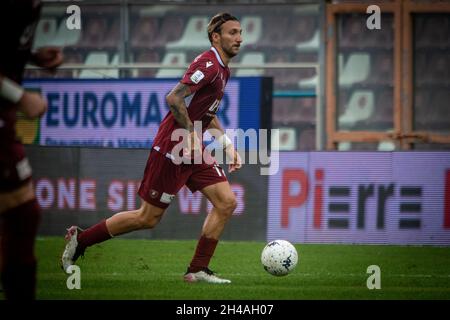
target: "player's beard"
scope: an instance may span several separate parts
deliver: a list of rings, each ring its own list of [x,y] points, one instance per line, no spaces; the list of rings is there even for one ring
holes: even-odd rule
[[[232,46],[229,48],[222,47],[223,52],[230,58],[232,58],[237,55],[238,52],[236,52],[232,51],[233,46]]]

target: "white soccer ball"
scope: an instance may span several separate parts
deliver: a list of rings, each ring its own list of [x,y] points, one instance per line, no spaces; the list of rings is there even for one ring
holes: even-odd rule
[[[290,273],[296,266],[298,262],[298,255],[297,251],[293,245],[289,242],[285,240],[275,240],[268,243],[264,248],[261,255],[261,261],[265,270],[269,273],[275,276],[284,276]]]

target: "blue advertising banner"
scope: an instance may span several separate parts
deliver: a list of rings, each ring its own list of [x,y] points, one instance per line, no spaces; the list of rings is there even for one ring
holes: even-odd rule
[[[48,146],[73,146],[127,148],[150,148],[160,123],[169,110],[164,98],[180,79],[100,79],[37,79],[25,81],[25,87],[40,91],[48,101],[48,111],[40,121],[37,141],[39,145]],[[253,129],[258,130],[260,126],[260,101],[262,86],[262,78],[237,78],[229,81],[223,98],[219,107],[218,116],[225,129]]]

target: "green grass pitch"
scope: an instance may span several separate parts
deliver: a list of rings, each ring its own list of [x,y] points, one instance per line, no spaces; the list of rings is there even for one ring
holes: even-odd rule
[[[37,239],[36,250],[39,261],[37,293],[37,299],[122,299],[205,300],[266,299],[270,300],[289,299],[450,299],[450,247],[410,246],[352,245],[336,245],[296,244],[299,255],[299,263],[292,273],[284,277],[274,277],[265,272],[260,262],[260,254],[265,244],[261,242],[220,242],[209,267],[220,275],[233,281],[229,285],[216,285],[201,283],[190,284],[182,282],[182,277],[195,249],[196,241],[146,240],[114,239],[88,249],[84,258],[76,262],[81,271],[81,289],[68,290],[66,283],[68,276],[61,270],[59,261],[64,242],[63,238],[45,237]],[[381,270],[381,289],[368,290],[366,283],[369,275],[366,268],[371,265],[378,265]]]

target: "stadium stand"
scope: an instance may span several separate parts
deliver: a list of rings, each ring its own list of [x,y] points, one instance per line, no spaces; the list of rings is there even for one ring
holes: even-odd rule
[[[187,63],[186,53],[184,52],[169,52],[167,53],[166,53],[163,59],[162,64],[169,65],[182,65]],[[158,70],[155,76],[156,78],[160,78],[179,77],[183,75],[185,69],[184,67],[180,69],[174,69],[162,68]]]
[[[415,44],[417,48],[446,48],[450,47],[450,40],[448,36],[450,28],[450,19],[448,15],[442,14],[434,14],[432,15],[417,15],[414,19],[415,26],[414,31],[414,37],[416,40]]]
[[[394,143],[391,141],[382,141],[378,143],[378,146],[377,150],[380,151],[394,151],[395,149],[395,143]]]
[[[106,66],[111,64],[114,65],[118,63],[118,56],[119,55],[115,54],[112,59],[110,64],[108,52],[104,51],[98,51],[96,52],[92,52],[87,55],[85,62],[86,65],[99,66]],[[118,69],[83,69],[80,73],[79,78],[118,78]]]
[[[307,97],[308,98],[298,99],[295,101],[297,102],[299,111],[298,112],[301,119],[301,121],[303,121],[311,124],[315,123],[316,115],[316,103],[315,98]]]
[[[82,62],[90,64],[97,60],[105,65],[113,63],[113,56],[124,62],[158,62],[166,64],[186,64],[202,50],[209,48],[209,44],[205,31],[206,24],[219,6],[211,5],[194,5],[184,1],[178,4],[152,4],[130,3],[127,11],[129,16],[124,20],[121,14],[121,5],[110,6],[90,5],[83,8],[82,30],[70,30],[65,27],[65,10],[46,10],[38,24],[34,47],[46,45],[60,45],[65,47],[66,62]],[[394,46],[395,15],[389,12],[382,12],[382,29],[375,32],[366,32],[366,14],[354,12],[345,12],[336,16],[336,38],[338,82],[338,121],[341,125],[352,129],[389,130],[393,128]],[[232,12],[240,19],[244,38],[240,54],[232,63],[250,64],[319,62],[321,24],[320,9],[318,5],[270,5],[266,4],[233,6],[224,4],[219,8]],[[427,129],[431,126],[438,130],[450,122],[443,116],[433,119],[429,113],[431,99],[436,102],[432,109],[448,114],[443,105],[446,95],[439,92],[450,85],[450,62],[448,55],[450,44],[450,19],[447,13],[422,13],[412,15],[414,82],[414,121],[417,128]],[[319,86],[319,76],[314,68],[307,69],[295,68],[240,69],[231,67],[232,76],[273,76],[275,91],[310,92]],[[304,125],[316,123],[315,108],[310,107],[316,100],[301,98],[277,98],[273,100],[272,112],[275,125],[293,127],[300,134]],[[184,70],[162,68],[134,70],[120,74],[136,77],[180,77]],[[91,70],[71,71],[61,70],[53,77],[117,77],[120,73],[106,70]],[[25,75],[30,78],[48,76],[37,70],[28,70]],[[365,110],[355,118],[352,108]],[[128,21],[128,30],[121,30],[123,21]],[[356,98],[362,92],[372,92],[368,96]],[[429,97],[428,104],[423,102],[423,96]],[[45,6],[64,7],[56,3]],[[305,145],[297,142],[297,149]],[[359,103],[368,105],[355,108]]]
[[[381,89],[376,91],[375,96],[375,104],[373,116],[370,118],[370,122],[365,124],[371,129],[380,130],[389,130],[393,128],[393,114],[394,116],[393,107],[394,103],[393,96],[393,91],[392,87],[387,89]]]
[[[308,15],[291,15],[288,27],[286,31],[283,43],[284,46],[290,48],[297,49],[297,46],[300,46],[300,50],[302,49],[302,45],[304,45],[309,42],[313,39],[317,29],[315,23],[315,17]],[[311,50],[318,49],[312,47],[309,45],[304,47],[306,49]]]
[[[210,46],[208,38],[205,32],[209,20],[207,16],[194,16],[189,19],[182,36],[179,40],[171,41],[166,44],[166,48],[169,50],[206,50]]]
[[[34,49],[41,47],[50,43],[54,40],[57,34],[57,20],[54,18],[42,18],[38,23],[36,28],[34,44],[33,45]]]
[[[295,89],[295,80],[299,78],[298,70],[294,69],[288,70],[284,68],[276,68],[272,69],[265,69],[265,75],[273,77],[275,87],[281,90]],[[281,50],[275,51],[275,50],[271,53],[266,53],[266,61],[270,63],[284,63],[291,62],[291,53],[285,50]]]
[[[344,57],[341,53],[339,56],[339,85],[344,87],[348,87],[356,83],[364,81],[369,77],[370,71],[370,53],[354,53],[349,56],[346,62],[344,62]]]
[[[296,49],[299,51],[317,51],[319,48],[319,40],[320,36],[319,34],[319,30],[316,30],[313,35],[311,39],[307,41],[299,43],[296,45]]]
[[[375,70],[378,72],[369,72],[369,76],[367,80],[366,78],[368,84],[377,85],[392,85],[393,81],[393,62],[392,55],[386,52],[375,52],[371,54],[371,65],[370,70]]]
[[[57,28],[57,31],[52,35],[49,34],[49,39],[41,39],[42,42],[47,45],[51,45],[64,47],[77,45],[80,40],[81,36],[81,29],[68,29],[66,25],[66,21],[62,20]]]
[[[280,19],[279,16],[271,15],[262,17],[265,22],[263,25],[263,30],[260,41],[255,45],[258,49],[270,48],[274,46],[274,44],[278,44],[279,49],[284,47],[284,39],[286,36],[286,32],[288,29],[288,25],[290,20],[290,16],[288,14],[284,19]]]
[[[426,87],[425,88],[416,90],[414,105],[414,114],[415,112],[414,122],[415,128],[419,130],[426,130],[438,132],[445,132],[448,128],[450,121],[450,114],[448,111],[448,101],[450,101],[450,94],[449,90],[445,88],[431,90]]]
[[[243,54],[240,62],[243,64],[254,65],[263,65],[265,61],[265,58],[264,53],[260,52],[248,52]],[[262,76],[264,73],[264,69],[240,69],[236,71],[236,76]]]
[[[252,47],[258,43],[261,37],[262,33],[262,18],[259,16],[244,16],[241,20],[241,26],[243,31],[243,35],[245,35],[245,40],[242,44],[242,47]]]
[[[298,150],[311,151],[315,150],[316,148],[316,133],[315,129],[311,128],[307,128],[305,129],[300,131],[299,137],[298,140]]]
[[[134,62],[139,63],[158,63],[160,59],[158,52],[149,50],[148,51],[144,50],[142,50],[135,54],[135,57]],[[133,70],[133,77],[137,77],[148,78],[154,77],[156,74],[157,70],[153,69],[140,69],[138,70]]]
[[[169,15],[162,18],[162,23],[157,36],[154,42],[154,46],[149,45],[149,47],[161,48],[165,48],[167,43],[173,42],[179,39],[181,34],[183,33],[184,21],[183,17],[175,15]]]
[[[297,149],[297,136],[296,129],[291,127],[281,127],[277,130],[272,132],[271,141],[271,146],[272,150],[287,151],[293,151]]]
[[[209,43],[205,30],[210,17],[216,12],[207,6],[147,5],[131,5],[129,12],[129,28],[123,34],[119,6],[108,8],[93,6],[86,6],[83,11],[82,28],[75,33],[63,27],[64,17],[47,13],[39,24],[37,44],[59,43],[65,45],[66,62],[83,63],[87,65],[112,65],[125,50],[122,62],[153,62],[171,65],[176,64],[185,64],[195,57],[200,51],[209,48]],[[259,8],[252,6],[240,6],[229,10],[235,11],[241,22],[244,38],[240,54],[233,62],[245,64],[262,65],[268,62],[317,62],[318,18],[318,10],[294,10],[281,6],[274,6]],[[232,76],[272,76],[274,80],[274,90],[292,90],[313,89],[317,82],[317,75],[314,69],[236,69],[232,68]],[[296,130],[296,142],[301,126],[314,124],[315,118],[315,108],[310,107],[311,102],[296,98],[275,99],[272,111],[275,118],[288,127]],[[78,71],[58,71],[57,77],[104,78],[117,78],[119,74],[118,70],[97,69],[93,70],[83,69]],[[128,74],[134,77],[154,77],[159,78],[180,77],[185,69],[175,69],[161,68],[132,70]],[[34,70],[27,73],[30,77],[38,77],[42,75],[40,71]],[[127,33],[129,43],[123,41],[122,36]],[[295,142],[296,148],[301,144]]]
[[[345,128],[352,127],[356,122],[370,118],[374,112],[374,95],[373,91],[367,90],[357,90],[352,94],[348,103],[345,108],[345,111],[343,115],[339,116],[338,123],[341,128]]]
[[[300,80],[298,84],[299,87],[302,88],[313,88],[315,89],[317,87],[319,79],[318,74],[314,74],[314,75],[308,78]]]
[[[81,53],[77,52],[66,52],[68,53],[64,53],[65,59],[65,63],[69,64],[74,63],[78,64],[83,62],[83,58]],[[56,75],[56,77],[61,78],[76,78],[80,75],[78,70],[60,70]]]
[[[154,46],[156,39],[158,35],[158,20],[154,17],[141,17],[137,22],[132,28],[130,33],[131,45],[134,48],[146,48]]]
[[[104,47],[105,35],[107,34],[108,28],[106,18],[100,17],[90,17],[83,20],[83,28],[84,28],[80,42],[79,46],[86,48],[94,49],[95,48],[100,48]]]
[[[275,125],[287,125],[290,121],[289,112],[290,114],[290,106],[293,102],[293,98],[278,98],[274,99],[274,105],[276,105],[276,111],[273,112],[272,116],[272,120]]]
[[[110,50],[112,49],[116,49],[119,47],[120,43],[121,36],[120,33],[120,22],[118,19],[114,19],[111,24],[107,31],[103,44],[104,47]]]

